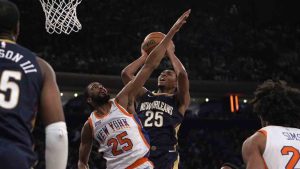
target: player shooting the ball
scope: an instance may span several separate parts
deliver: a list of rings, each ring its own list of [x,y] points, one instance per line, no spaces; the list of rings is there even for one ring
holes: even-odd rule
[[[147,58],[144,65],[138,73],[136,77],[131,80],[117,95],[115,99],[111,99],[109,94],[104,86],[97,82],[93,82],[87,86],[85,94],[87,103],[93,107],[94,109],[89,118],[82,128],[81,138],[81,142],[79,150],[79,154],[78,169],[87,169],[89,157],[91,151],[93,139],[97,140],[100,146],[99,151],[104,153],[103,156],[107,161],[106,168],[111,169],[127,169],[131,168],[138,169],[151,169],[153,166],[147,157],[149,153],[149,146],[141,129],[142,128],[132,113],[134,113],[133,104],[138,93],[137,88],[141,88],[154,70],[157,68],[165,53],[171,44],[171,40],[176,33],[186,21],[190,13],[190,9],[178,18],[177,22],[174,24],[160,44],[155,48]],[[117,128],[112,125],[115,122],[120,123],[124,127],[119,127]]]
[[[178,168],[179,164],[179,158],[177,134],[187,108],[190,102],[189,83],[188,75],[183,65],[175,54],[175,47],[172,40],[162,56],[166,55],[170,61],[174,69],[167,69],[161,72],[160,76],[158,78],[158,88],[157,92],[152,92],[141,86],[139,88],[135,88],[136,92],[136,105],[135,110],[143,125],[150,137],[151,150],[149,159],[154,163],[155,169],[165,169]],[[134,79],[134,75],[141,66],[145,65],[150,56],[157,52],[155,50],[151,51],[166,35],[160,32],[151,32],[145,39],[141,48],[142,56],[123,69],[121,76],[124,84],[128,84]]]

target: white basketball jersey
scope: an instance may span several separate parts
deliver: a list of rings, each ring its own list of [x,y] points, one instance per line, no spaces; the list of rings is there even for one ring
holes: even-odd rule
[[[291,128],[276,126],[268,126],[263,128],[259,131],[266,135],[266,145],[265,150],[263,154],[264,159],[268,169],[300,169],[300,129],[295,128]]]
[[[106,115],[101,117],[94,112],[92,112],[88,120],[90,124],[93,129],[93,134],[94,138],[99,142],[100,147],[99,151],[104,153],[103,157],[107,160],[107,169],[124,169],[132,164],[139,159],[144,157],[149,151],[149,145],[142,132],[142,127],[141,126],[132,114],[130,114],[113,99],[109,102],[111,102],[111,107],[110,112]]]

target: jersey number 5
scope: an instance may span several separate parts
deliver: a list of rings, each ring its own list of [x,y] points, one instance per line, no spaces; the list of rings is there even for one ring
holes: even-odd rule
[[[298,150],[295,148],[291,146],[284,146],[281,150],[281,154],[284,155],[289,155],[289,153],[292,153],[292,155],[290,159],[285,168],[286,169],[294,169],[298,162],[300,158],[300,154],[299,150]]]
[[[125,131],[121,133],[116,136],[116,138],[112,138],[108,140],[107,145],[109,146],[113,145],[112,150],[112,154],[115,156],[122,154],[124,152],[128,151],[132,149],[133,145],[130,139],[126,138],[123,138],[128,135],[126,131]],[[120,144],[121,146],[124,145],[121,149],[118,149],[118,145]]]
[[[4,108],[5,109],[11,109],[15,108],[18,103],[19,99],[20,91],[19,86],[16,82],[17,79],[17,81],[21,80],[21,76],[22,74],[18,71],[4,70],[0,76],[0,107]],[[10,92],[10,94],[8,98],[5,97],[5,93],[8,93],[6,92]],[[16,81],[13,81],[14,80]]]

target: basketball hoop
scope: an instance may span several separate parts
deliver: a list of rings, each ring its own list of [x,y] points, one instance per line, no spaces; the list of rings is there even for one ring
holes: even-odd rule
[[[60,34],[62,33],[69,34],[73,31],[74,32],[78,32],[82,27],[78,19],[77,18],[76,7],[80,4],[82,0],[40,0],[41,3],[44,11],[46,20],[45,23],[45,27],[48,33],[52,34],[55,33]]]

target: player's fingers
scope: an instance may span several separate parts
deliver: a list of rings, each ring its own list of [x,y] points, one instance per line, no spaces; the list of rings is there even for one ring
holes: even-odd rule
[[[183,13],[179,19],[178,19],[174,25],[174,28],[178,30],[177,31],[181,28],[182,25],[186,23],[186,19],[188,18],[191,11],[191,9],[190,9]]]
[[[183,15],[185,18],[189,17],[190,13],[191,13],[191,9],[190,9],[186,11]]]
[[[184,15],[182,19],[181,17],[181,22],[186,22],[186,21],[188,17],[188,15],[185,15],[185,17]]]
[[[183,17],[187,15],[189,15],[190,11],[190,10],[187,11],[182,14],[182,18]]]
[[[191,13],[191,9],[190,9],[186,11],[185,14],[189,15]]]

